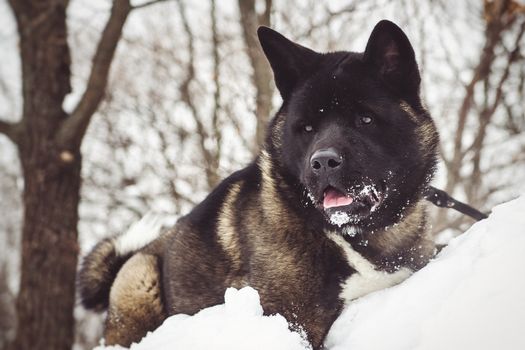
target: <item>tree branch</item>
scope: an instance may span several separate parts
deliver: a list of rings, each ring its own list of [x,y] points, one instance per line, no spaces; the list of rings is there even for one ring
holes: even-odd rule
[[[21,123],[9,123],[5,121],[0,120],[0,133],[1,133],[7,136],[10,140],[16,144],[18,144],[20,131]]]
[[[327,7],[327,16],[320,21],[316,23],[311,23],[307,30],[299,34],[294,37],[296,40],[300,40],[311,37],[314,32],[319,29],[328,27],[333,21],[343,16],[353,13],[357,10],[357,1],[356,3],[348,5],[336,11],[330,11]]]
[[[169,1],[167,0],[151,0],[140,4],[132,6],[132,8],[133,10],[142,8],[149,7],[149,6],[164,2]]]
[[[449,171],[447,183],[445,187],[445,192],[452,193],[457,184],[459,179],[463,152],[464,152],[464,133],[468,117],[472,109],[475,105],[475,88],[479,82],[482,82],[490,73],[491,68],[496,57],[496,47],[502,40],[502,36],[504,32],[512,23],[515,18],[504,15],[508,9],[508,2],[503,1],[499,1],[492,10],[492,20],[487,22],[485,32],[485,43],[478,63],[474,70],[472,78],[470,82],[465,88],[465,95],[459,110],[454,142],[454,151]]]
[[[252,153],[256,154],[263,143],[264,143],[267,125],[270,118],[270,114],[272,106],[273,87],[272,84],[272,73],[269,64],[262,52],[256,34],[258,25],[270,26],[270,18],[272,1],[268,0],[265,1],[265,10],[262,15],[258,15],[256,11],[256,0],[238,0],[238,4],[240,13],[240,22],[247,54],[253,71],[251,78],[256,91],[255,101],[256,107],[255,116],[256,114],[256,144],[251,148]]]
[[[210,10],[211,23],[213,51],[213,80],[215,88],[213,99],[213,113],[212,117],[213,139],[216,148],[215,157],[212,158],[214,162],[212,166],[218,169],[219,165],[219,159],[221,155],[222,135],[219,124],[219,111],[221,108],[221,88],[220,75],[221,71],[220,69],[221,59],[219,53],[219,38],[217,24],[217,13],[216,1],[212,0],[211,3],[211,12]]]
[[[129,0],[114,0],[110,17],[104,29],[92,62],[92,68],[86,89],[81,99],[69,118],[64,121],[61,126],[57,136],[57,140],[59,144],[69,146],[78,147],[80,144],[88,126],[92,116],[98,107],[104,95],[107,84],[110,67],[116,50],[117,45],[122,34],[123,27],[132,8]]]
[[[204,159],[204,167],[208,188],[213,188],[217,185],[219,178],[217,173],[218,169],[213,165],[219,163],[214,160],[218,155],[213,150],[206,147],[206,143],[209,138],[209,134],[202,120],[195,101],[191,92],[190,85],[196,78],[195,69],[195,56],[194,35],[191,30],[184,2],[179,0],[176,3],[178,7],[184,32],[188,39],[186,44],[189,57],[186,68],[187,74],[180,87],[181,100],[186,104],[194,118],[196,125],[199,147]]]
[[[485,102],[487,104],[480,114],[480,119],[477,133],[475,138],[470,147],[474,152],[472,163],[473,167],[470,178],[466,187],[467,199],[474,205],[481,203],[476,196],[481,180],[481,171],[480,166],[483,147],[488,125],[490,124],[494,115],[502,100],[503,94],[503,87],[509,76],[511,67],[518,57],[521,50],[520,42],[525,32],[525,21],[523,21],[520,28],[514,44],[514,48],[508,55],[506,65],[497,85],[494,100],[490,106],[488,92],[486,93]],[[486,78],[488,84],[488,75]]]

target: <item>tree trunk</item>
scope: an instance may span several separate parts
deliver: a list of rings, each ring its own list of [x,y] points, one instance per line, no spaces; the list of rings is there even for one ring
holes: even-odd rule
[[[33,2],[12,0],[11,4],[17,21],[19,35],[22,70],[23,117],[22,128],[17,140],[24,178],[23,202],[25,207],[21,247],[22,258],[20,290],[16,305],[18,321],[17,333],[10,349],[71,349],[74,339],[74,321],[73,310],[75,294],[75,277],[78,251],[77,230],[80,178],[80,157],[77,151],[59,149],[55,141],[55,135],[61,122],[68,116],[61,108],[65,95],[70,92],[70,59],[67,41],[66,10],[68,1],[49,1]]]
[[[56,152],[50,152],[45,140],[36,141],[29,148],[22,147],[20,154],[22,162],[25,185],[23,198],[25,209],[22,242],[22,259],[20,292],[17,300],[18,330],[11,349],[71,349],[74,339],[74,321],[73,312],[75,297],[75,278],[78,251],[77,230],[81,162],[78,154],[72,158],[70,153],[62,153],[62,160]]]
[[[71,91],[70,80],[70,56],[67,37],[66,11],[69,0],[8,0],[16,19],[19,37],[22,74],[23,115],[20,123],[12,124],[0,121],[0,130],[17,144],[22,165],[24,180],[23,202],[25,210],[22,237],[22,249],[21,284],[16,306],[18,321],[16,338],[9,347],[14,350],[36,349],[41,350],[71,349],[74,339],[74,326],[75,280],[78,251],[77,235],[78,209],[80,199],[81,165],[80,145],[91,118],[103,97],[112,60],[126,20],[132,8],[128,0],[114,0],[111,14],[98,44],[86,90],[74,111],[69,116],[62,108],[64,97]]]
[[[272,81],[273,76],[268,62],[262,52],[257,37],[257,29],[259,25],[270,26],[270,16],[272,5],[272,0],[265,0],[265,12],[259,16],[256,11],[255,0],[238,0],[240,15],[240,20],[243,31],[243,35],[249,59],[253,70],[252,77],[252,81],[256,89],[256,108],[255,112],[256,116],[256,144],[253,151],[254,155],[258,153],[260,147],[264,142],[267,126],[271,116],[273,90]]]

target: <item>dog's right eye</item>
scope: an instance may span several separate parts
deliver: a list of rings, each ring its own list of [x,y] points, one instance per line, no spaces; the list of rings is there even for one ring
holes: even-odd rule
[[[304,131],[306,132],[310,132],[313,131],[313,126],[311,125],[305,125],[304,127]]]
[[[368,115],[364,115],[360,117],[360,123],[363,125],[368,125],[372,123],[373,121],[372,117]]]

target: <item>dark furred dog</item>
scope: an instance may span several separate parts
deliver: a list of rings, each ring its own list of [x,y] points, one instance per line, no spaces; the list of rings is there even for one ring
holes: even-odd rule
[[[271,29],[261,27],[258,32],[261,45],[274,71],[275,81],[284,102],[271,123],[263,149],[253,163],[224,180],[209,196],[170,230],[155,238],[156,226],[148,216],[124,235],[100,242],[86,258],[79,275],[80,293],[86,308],[108,308],[105,336],[108,344],[128,345],[159,325],[167,316],[179,313],[193,314],[206,307],[221,303],[226,288],[250,285],[259,292],[264,310],[267,314],[281,313],[291,324],[303,327],[314,349],[320,348],[331,325],[346,303],[369,292],[396,284],[427,263],[435,249],[428,232],[422,191],[431,179],[435,167],[438,136],[434,125],[419,96],[420,77],[413,50],[405,34],[394,23],[382,21],[374,28],[364,53],[340,52],[320,54],[290,41]]]

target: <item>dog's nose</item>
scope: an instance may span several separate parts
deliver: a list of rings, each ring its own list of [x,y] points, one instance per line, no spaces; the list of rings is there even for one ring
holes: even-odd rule
[[[329,173],[336,170],[342,165],[343,159],[341,155],[333,148],[329,148],[327,149],[322,149],[315,151],[312,155],[310,159],[310,165],[313,172],[317,174],[325,173]]]

